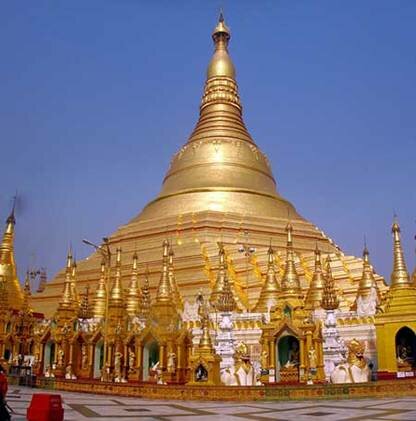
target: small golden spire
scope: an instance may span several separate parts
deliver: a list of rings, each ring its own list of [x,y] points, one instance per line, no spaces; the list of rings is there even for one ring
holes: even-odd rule
[[[265,281],[262,287],[260,294],[259,299],[254,309],[255,312],[266,312],[277,305],[278,301],[278,297],[280,292],[280,287],[277,278],[274,261],[274,252],[271,243],[268,250],[268,263],[266,277]]]
[[[391,288],[399,288],[406,287],[410,286],[410,280],[405,261],[401,243],[400,234],[400,228],[396,218],[392,226],[392,231],[394,242],[394,251],[393,270],[391,276]]]
[[[337,309],[339,305],[339,301],[336,294],[333,276],[330,264],[332,260],[328,254],[326,262],[326,274],[324,282],[322,301],[321,307],[325,310],[333,310]]]
[[[293,230],[292,226],[289,221],[286,227],[287,238],[286,257],[286,264],[284,273],[282,279],[281,290],[282,296],[293,295],[300,295],[301,291],[300,286],[300,282],[298,274],[295,266],[292,234]]]
[[[172,303],[172,292],[170,287],[169,274],[168,276],[169,256],[168,258],[169,252],[169,244],[168,240],[164,240],[163,245],[162,271],[156,297],[156,302],[161,303]]]
[[[77,264],[75,258],[74,258],[72,262],[71,279],[71,290],[72,300],[74,304],[74,305],[79,307],[80,303],[78,291],[76,285],[77,282],[76,278],[77,268]]]
[[[228,276],[227,271],[227,265],[225,259],[225,252],[223,243],[219,241],[218,245],[219,249],[219,266],[217,275],[216,282],[210,296],[210,302],[215,305],[217,304],[218,297],[222,294],[224,290],[224,286],[225,278]]]
[[[313,276],[310,285],[306,298],[305,303],[305,307],[309,309],[317,309],[321,307],[324,283],[324,278],[321,261],[321,253],[318,247],[317,243],[314,253],[315,255],[315,264]]]
[[[71,291],[72,277],[72,253],[70,248],[67,257],[66,268],[63,292],[59,307],[63,309],[69,309],[73,308],[73,296]]]
[[[97,288],[95,292],[93,311],[94,318],[105,318],[106,296],[106,275],[105,273],[106,269],[105,262],[103,259],[101,263],[100,277]]]
[[[140,290],[138,283],[138,257],[136,252],[134,252],[133,257],[132,274],[128,290],[126,302],[127,312],[130,317],[134,317],[138,315],[139,311],[139,306],[141,297]]]
[[[173,265],[174,252],[171,244],[169,251],[168,270],[168,275],[170,288],[173,298],[173,300],[178,309],[184,310],[183,309],[183,300],[179,290],[178,284],[177,284],[174,272],[174,263]]]
[[[121,248],[117,248],[116,253],[116,271],[114,283],[111,290],[109,302],[109,307],[120,307],[124,305],[124,295],[122,286],[121,281]]]
[[[209,313],[208,309],[207,304],[204,303],[203,297],[198,311],[200,315],[201,319],[201,325],[202,333],[199,344],[199,350],[205,353],[212,353],[213,349],[211,337],[209,330]]]
[[[362,275],[360,280],[356,298],[354,303],[351,307],[352,311],[357,309],[357,301],[359,297],[365,298],[368,297],[373,287],[375,289],[379,300],[380,296],[376,281],[374,276],[374,272],[370,262],[369,256],[369,252],[366,243],[363,252],[363,270]]]
[[[6,293],[5,293],[3,298],[7,297],[9,307],[17,310],[21,309],[23,302],[23,292],[18,278],[14,255],[14,237],[16,220],[15,217],[15,208],[16,198],[15,198],[11,212],[6,222],[6,227],[0,247],[0,279],[4,284]]]
[[[149,286],[149,270],[147,265],[146,268],[143,286],[141,289],[141,296],[140,307],[139,311],[142,316],[146,316],[150,313],[151,305],[151,298]]]

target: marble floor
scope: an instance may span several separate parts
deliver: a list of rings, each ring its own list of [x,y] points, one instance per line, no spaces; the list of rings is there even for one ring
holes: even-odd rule
[[[311,420],[327,421],[348,420],[416,420],[416,398],[365,399],[360,400],[273,402],[236,402],[160,401],[143,399],[65,392],[51,392],[61,394],[64,402],[65,421],[97,421],[122,419],[128,420],[173,420],[177,421],[210,420],[294,420],[298,421]],[[7,400],[9,405],[14,411],[12,421],[23,421],[33,393],[40,392],[48,392],[37,389],[10,386]]]

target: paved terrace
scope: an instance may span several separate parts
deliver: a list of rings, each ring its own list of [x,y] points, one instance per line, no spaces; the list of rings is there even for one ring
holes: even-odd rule
[[[416,398],[406,398],[343,400],[334,400],[278,402],[268,401],[245,402],[172,401],[174,400],[159,401],[147,399],[55,391],[63,396],[65,413],[65,420],[69,421],[138,420],[172,420],[176,421],[211,420],[237,421],[248,420],[294,420],[298,421],[309,420],[329,421],[348,420],[416,420]],[[22,421],[26,420],[25,414],[33,393],[48,391],[22,387],[10,386],[8,397],[8,402],[15,412],[12,417],[12,421]]]

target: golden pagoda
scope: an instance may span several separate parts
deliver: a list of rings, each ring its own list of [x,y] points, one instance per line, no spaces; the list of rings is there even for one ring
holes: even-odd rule
[[[378,376],[381,380],[403,376],[401,373],[415,370],[416,366],[414,357],[416,338],[416,309],[415,305],[416,299],[416,288],[412,285],[405,261],[400,236],[400,228],[396,219],[392,225],[393,243],[393,268],[391,276],[391,285],[381,306],[381,311],[376,314],[375,320],[378,362]]]
[[[176,236],[175,259],[175,281],[184,302],[191,300],[200,289],[213,291],[212,301],[218,292],[215,280],[218,270],[218,241],[226,246],[224,259],[228,261],[231,288],[240,311],[256,306],[264,282],[262,277],[255,274],[252,262],[239,252],[238,245],[246,233],[251,246],[256,250],[257,274],[268,267],[268,251],[270,237],[277,251],[286,247],[288,220],[296,235],[295,249],[289,252],[298,258],[289,261],[287,277],[282,283],[282,294],[295,293],[291,286],[287,289],[287,281],[291,280],[295,269],[297,273],[295,289],[297,295],[306,295],[311,281],[309,275],[314,269],[314,251],[316,243],[323,254],[332,253],[337,260],[337,279],[343,290],[342,308],[347,309],[354,303],[361,275],[361,259],[344,255],[331,239],[313,224],[300,216],[293,205],[278,192],[270,163],[250,135],[245,126],[234,66],[229,51],[231,32],[222,17],[213,31],[214,52],[207,68],[206,80],[197,123],[188,140],[173,156],[159,195],[146,206],[139,214],[108,237],[110,246],[121,246],[126,261],[131,261],[136,248],[141,257],[137,273],[144,273],[145,267],[149,268],[149,292],[160,301],[168,290],[157,292],[163,266],[159,251],[160,243],[171,236]],[[43,291],[33,295],[33,307],[49,317],[55,312],[65,280],[65,270],[48,283]],[[101,252],[96,252],[86,259],[78,261],[77,282],[95,289],[100,279]],[[128,289],[130,271],[123,267],[120,283],[124,289]],[[381,290],[387,289],[381,276],[374,275]],[[281,273],[285,268],[276,264],[276,274]]]

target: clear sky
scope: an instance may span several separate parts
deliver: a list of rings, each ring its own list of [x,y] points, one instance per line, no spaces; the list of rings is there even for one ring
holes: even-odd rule
[[[46,266],[51,277],[64,263],[68,245],[71,241],[79,259],[91,251],[80,242],[83,237],[98,241],[132,218],[157,194],[170,158],[186,140],[195,123],[212,46],[211,35],[221,4],[232,33],[230,52],[237,69],[237,76],[247,125],[255,141],[270,158],[280,193],[294,203],[299,212],[326,232],[346,253],[361,255],[365,233],[376,271],[388,277],[393,256],[390,228],[394,211],[398,213],[409,270],[415,267],[416,199],[415,179],[416,161],[416,1],[385,0],[311,1],[242,1],[36,0],[0,2],[0,216],[3,221],[9,212],[12,197],[17,188],[21,198],[17,220],[16,258],[21,277],[29,265]]]

